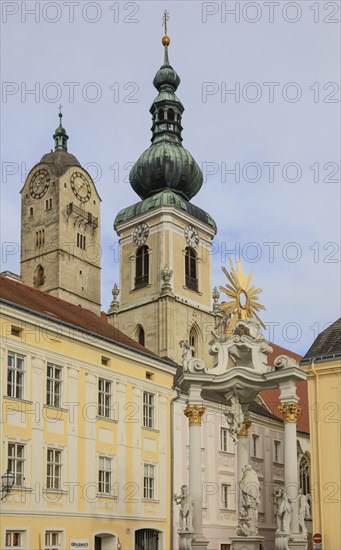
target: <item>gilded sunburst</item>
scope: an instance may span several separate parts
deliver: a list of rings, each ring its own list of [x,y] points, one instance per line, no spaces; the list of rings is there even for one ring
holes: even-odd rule
[[[244,274],[241,262],[238,260],[236,269],[231,259],[229,259],[231,270],[230,274],[224,266],[222,269],[228,280],[227,286],[219,286],[220,290],[226,294],[232,300],[222,303],[221,307],[226,314],[232,316],[228,326],[227,332],[232,333],[238,320],[248,320],[255,317],[261,325],[265,330],[265,326],[258,316],[256,312],[267,309],[263,305],[258,302],[258,296],[262,293],[262,289],[257,288],[251,284],[252,278],[252,271],[248,276]]]

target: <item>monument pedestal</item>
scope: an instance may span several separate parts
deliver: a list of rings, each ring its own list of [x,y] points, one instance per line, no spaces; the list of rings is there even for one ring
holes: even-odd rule
[[[297,535],[293,534],[289,539],[289,543],[288,545],[290,550],[307,550],[308,544],[307,538],[303,535]]]
[[[195,534],[191,532],[186,530],[178,530],[179,540],[179,550],[192,550],[192,539],[194,535]]]
[[[207,547],[209,543],[210,542],[203,537],[205,536],[198,536],[192,540],[191,547],[192,550],[207,550]]]
[[[262,543],[264,548],[264,537],[260,536],[239,536],[235,538],[231,538],[231,550],[260,550],[260,546]]]

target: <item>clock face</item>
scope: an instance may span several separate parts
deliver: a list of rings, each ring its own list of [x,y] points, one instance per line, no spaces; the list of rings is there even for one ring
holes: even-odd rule
[[[185,229],[184,232],[187,244],[192,247],[194,247],[198,246],[199,242],[199,236],[197,231],[192,225],[188,225]]]
[[[80,172],[74,172],[71,177],[71,186],[72,190],[75,195],[81,202],[85,202],[89,200],[91,196],[91,188],[90,184],[84,174]]]
[[[47,169],[39,169],[34,173],[30,183],[30,193],[33,198],[38,199],[42,197],[46,192],[49,186],[50,180],[50,175]]]
[[[149,227],[147,223],[142,223],[137,226],[134,230],[133,237],[133,241],[136,246],[140,246],[144,244],[147,240],[149,233]]]

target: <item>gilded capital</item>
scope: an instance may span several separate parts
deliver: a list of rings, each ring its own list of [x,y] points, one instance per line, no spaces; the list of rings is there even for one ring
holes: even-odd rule
[[[185,416],[187,416],[189,420],[189,425],[201,425],[201,418],[207,409],[203,406],[197,405],[191,405],[193,406],[188,405],[184,411]]]
[[[301,414],[301,406],[296,403],[284,403],[278,406],[278,410],[282,413],[284,422],[297,422],[297,421]]]
[[[238,437],[247,437],[248,435],[249,429],[252,423],[250,420],[245,420],[243,423],[243,425],[239,432],[237,434]]]

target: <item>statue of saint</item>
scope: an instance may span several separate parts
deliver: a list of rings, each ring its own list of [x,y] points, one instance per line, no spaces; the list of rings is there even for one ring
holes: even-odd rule
[[[237,531],[238,535],[250,535],[254,536],[258,534],[258,507],[260,500],[260,484],[256,473],[251,465],[247,465],[242,468],[243,474],[240,484],[240,487],[242,495],[242,507],[239,519],[239,523]]]
[[[304,495],[301,489],[299,491],[299,523],[300,531],[301,531],[303,535],[307,535],[307,529],[305,524],[305,520],[307,519],[311,519],[310,507],[309,502],[310,495]]]
[[[277,508],[276,512],[277,526],[277,533],[291,534],[290,528],[292,508],[285,488],[283,486],[280,490],[275,492],[275,496],[277,500]]]
[[[181,496],[174,495],[174,500],[177,505],[180,504],[179,519],[179,524],[180,530],[185,530],[193,532],[193,526],[192,522],[193,518],[193,499],[189,494],[187,485],[181,485]]]

